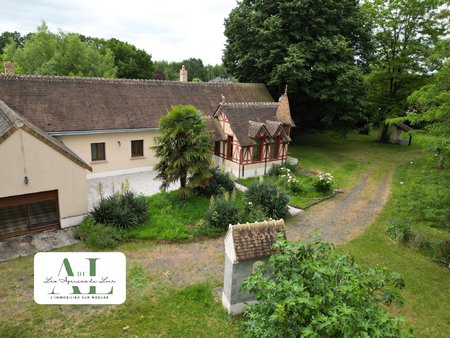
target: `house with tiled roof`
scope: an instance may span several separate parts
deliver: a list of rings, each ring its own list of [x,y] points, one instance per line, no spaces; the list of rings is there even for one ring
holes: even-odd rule
[[[272,165],[286,160],[290,131],[294,125],[290,115],[287,94],[282,95],[279,102],[275,102],[263,84],[236,83],[188,83],[185,68],[180,71],[180,82],[170,81],[84,78],[47,76],[0,75],[0,98],[3,110],[11,112],[35,133],[33,137],[76,165],[84,172],[84,181],[77,184],[84,190],[86,178],[137,172],[151,169],[157,161],[151,148],[158,133],[159,120],[173,105],[190,104],[202,111],[211,137],[212,162],[234,173],[237,178],[263,174]],[[30,182],[45,181],[51,170],[42,168],[34,176],[23,174],[38,164],[34,161],[11,162],[12,153],[21,155],[23,146],[18,138],[14,137],[0,143],[0,150],[8,148],[8,152],[0,158],[0,236],[6,237],[2,230],[7,222],[11,223],[24,216],[23,211],[12,212],[13,208],[8,209],[9,221],[2,213],[2,201],[13,196],[20,199],[26,205],[32,205],[32,194],[63,189],[54,185],[34,187]],[[74,220],[62,222],[61,206],[65,204],[62,194],[58,194],[59,225],[73,223],[87,213],[87,201],[84,209],[65,216]],[[20,184],[12,189],[4,188],[19,179],[10,178],[10,171],[21,173]],[[3,125],[13,123],[3,116]],[[50,168],[54,164],[47,161],[42,164]],[[30,180],[28,184],[23,183],[25,175]]]

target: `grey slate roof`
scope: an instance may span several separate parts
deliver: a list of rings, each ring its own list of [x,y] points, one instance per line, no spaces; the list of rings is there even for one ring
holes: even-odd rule
[[[192,104],[206,115],[213,115],[222,99],[223,94],[227,100],[238,102],[267,102],[275,104],[266,87],[262,84],[218,83],[185,83],[169,81],[111,79],[40,76],[18,76],[10,77],[0,76],[0,97],[7,105],[46,132],[97,130],[147,128],[157,128],[160,117],[165,115],[170,107],[177,104]]]
[[[50,136],[44,131],[34,124],[14,111],[3,102],[0,99],[0,144],[2,143],[17,130],[21,128],[60,153],[64,156],[86,169],[92,171],[92,168],[87,164],[77,155],[60,141],[54,137]]]

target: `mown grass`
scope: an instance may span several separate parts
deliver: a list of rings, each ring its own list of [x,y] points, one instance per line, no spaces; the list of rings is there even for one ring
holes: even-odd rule
[[[125,233],[125,237],[130,238],[160,240],[176,240],[193,238],[191,227],[202,218],[204,217],[209,205],[209,199],[203,196],[191,195],[185,200],[180,200],[177,190],[171,192],[162,192],[152,196],[148,197],[149,203],[149,217],[145,223]]]
[[[78,336],[105,337],[208,337],[212,335],[219,337],[235,337],[240,327],[239,320],[231,317],[224,311],[218,297],[212,292],[221,282],[212,280],[179,288],[166,284],[146,271],[137,263],[127,264],[127,299],[123,305],[40,305],[33,302],[33,257],[27,257],[0,264],[0,277],[2,281],[0,288],[1,297],[0,318],[0,337],[73,337]],[[84,249],[78,245],[76,249]]]

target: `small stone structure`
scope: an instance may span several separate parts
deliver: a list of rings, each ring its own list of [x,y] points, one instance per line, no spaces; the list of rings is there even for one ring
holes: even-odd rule
[[[407,125],[403,123],[396,124],[385,124],[380,128],[379,137],[381,142],[397,144],[406,145],[410,146],[412,141],[412,136],[410,133],[413,129]],[[408,140],[403,139],[403,132],[410,134],[408,136]]]
[[[241,290],[243,283],[247,277],[253,273],[255,267],[255,263],[265,260],[274,253],[273,245],[276,240],[278,234],[281,233],[285,236],[284,220],[276,220],[243,224],[231,225],[230,226],[225,239],[225,260],[224,283],[222,298],[222,303],[231,315],[240,314],[244,308],[244,303],[249,303],[254,302],[253,296]]]

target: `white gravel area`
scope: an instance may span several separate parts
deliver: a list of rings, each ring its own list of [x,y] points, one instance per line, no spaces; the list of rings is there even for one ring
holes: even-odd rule
[[[129,189],[138,194],[149,196],[160,192],[159,188],[161,183],[160,181],[156,180],[156,173],[153,171],[145,171],[143,172],[133,173],[111,176],[95,178],[91,178],[87,180],[88,184],[88,195],[89,211],[93,205],[101,196],[99,187],[101,182],[101,190],[104,198],[119,191],[120,191],[122,183],[128,180]],[[179,189],[179,184],[174,184],[168,189],[171,190]]]

